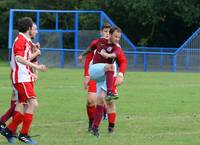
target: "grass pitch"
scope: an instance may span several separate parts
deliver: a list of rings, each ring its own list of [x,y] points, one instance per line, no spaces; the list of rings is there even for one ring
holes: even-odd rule
[[[82,84],[83,76],[83,69],[58,69],[50,68],[47,73],[39,73],[39,79],[35,87],[36,92],[40,105],[34,118],[30,135],[40,135],[33,138],[38,141],[40,145],[200,145],[200,74],[190,73],[164,73],[157,72],[153,73],[133,72],[127,72],[125,78],[124,84],[119,87],[119,91],[120,99],[116,101],[117,107],[117,122],[115,134],[107,134],[107,121],[103,121],[100,128],[100,138],[98,139],[87,132],[87,119],[85,107],[86,97],[87,92],[83,88]],[[9,76],[9,67],[3,63],[0,66],[0,114],[5,112],[9,105],[11,90]],[[0,144],[4,145],[8,143],[6,141],[1,135],[0,140]],[[17,141],[17,144],[22,144]]]

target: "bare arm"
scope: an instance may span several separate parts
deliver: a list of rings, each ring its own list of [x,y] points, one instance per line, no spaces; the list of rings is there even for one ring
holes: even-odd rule
[[[27,65],[35,69],[45,72],[47,70],[46,66],[42,64],[40,65],[38,65],[26,60],[21,56],[16,56],[15,58],[18,62],[22,64]]]
[[[41,55],[41,51],[38,49],[30,55],[29,60],[31,61],[37,57],[37,56]]]
[[[109,58],[116,58],[118,56],[114,53],[109,53],[111,54],[107,53],[103,48],[99,54],[101,54],[104,58],[108,59]]]
[[[88,54],[91,50],[89,47],[81,53],[78,58],[78,62],[81,63],[84,56]]]

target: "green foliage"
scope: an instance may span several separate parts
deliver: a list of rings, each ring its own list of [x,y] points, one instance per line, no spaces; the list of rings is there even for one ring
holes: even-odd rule
[[[7,48],[8,27],[9,15],[9,8],[24,9],[40,9],[63,10],[102,10],[106,12],[117,25],[121,27],[124,32],[134,43],[138,45],[155,46],[166,46],[177,47],[181,44],[199,27],[200,23],[200,5],[198,0],[61,0],[57,1],[47,0],[4,0],[0,0],[0,17],[1,27],[0,32],[1,36],[0,43],[0,47]],[[81,24],[80,25],[81,29],[88,27],[89,29],[98,28],[98,22],[93,16],[89,17],[92,19],[84,19],[87,17],[83,15],[80,19]],[[45,16],[41,18],[41,23],[50,27],[54,26],[53,22],[54,20],[51,14],[45,14]],[[69,17],[74,17],[69,15],[68,19],[70,26],[65,25],[67,24],[62,24],[62,27],[68,27],[72,28],[72,25],[75,21]],[[18,14],[16,19],[22,15],[23,14]]]

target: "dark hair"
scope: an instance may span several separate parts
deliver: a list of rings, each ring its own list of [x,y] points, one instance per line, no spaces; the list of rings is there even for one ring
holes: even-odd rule
[[[116,26],[114,27],[112,27],[109,32],[111,35],[116,31],[120,33],[122,32],[120,28]]]
[[[18,28],[19,32],[25,33],[25,32],[29,30],[30,27],[31,29],[33,25],[33,21],[32,18],[28,17],[24,17],[20,19],[19,18],[18,24]]]
[[[101,29],[101,30],[109,28],[111,28],[111,25],[108,23],[104,23]]]

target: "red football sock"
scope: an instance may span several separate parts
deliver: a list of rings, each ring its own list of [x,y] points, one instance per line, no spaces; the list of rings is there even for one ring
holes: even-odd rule
[[[90,121],[93,121],[94,120],[95,112],[96,108],[94,104],[94,106],[88,106],[87,104],[86,108],[87,106],[87,114]]]
[[[7,127],[11,132],[12,130],[12,133],[16,133],[15,132],[19,124],[22,123],[23,119],[24,119],[24,115],[19,112],[16,111],[16,113],[13,118],[11,122]]]
[[[106,74],[106,78],[107,92],[114,90],[113,89],[114,75],[114,71],[107,71]]]
[[[8,119],[14,115],[14,113],[16,105],[15,103],[11,101],[11,106],[10,107],[4,115],[2,115],[0,121],[3,123],[5,123]],[[16,101],[15,100],[15,102],[16,102]]]
[[[98,128],[102,119],[102,118],[104,107],[103,105],[97,105],[96,107],[95,116],[93,124],[93,128]]]
[[[24,116],[24,118],[21,132],[20,133],[24,134],[28,134],[30,128],[33,118],[33,114],[31,114],[25,113]]]
[[[109,124],[115,124],[116,118],[116,113],[114,112],[112,113],[108,113],[108,120]]]

